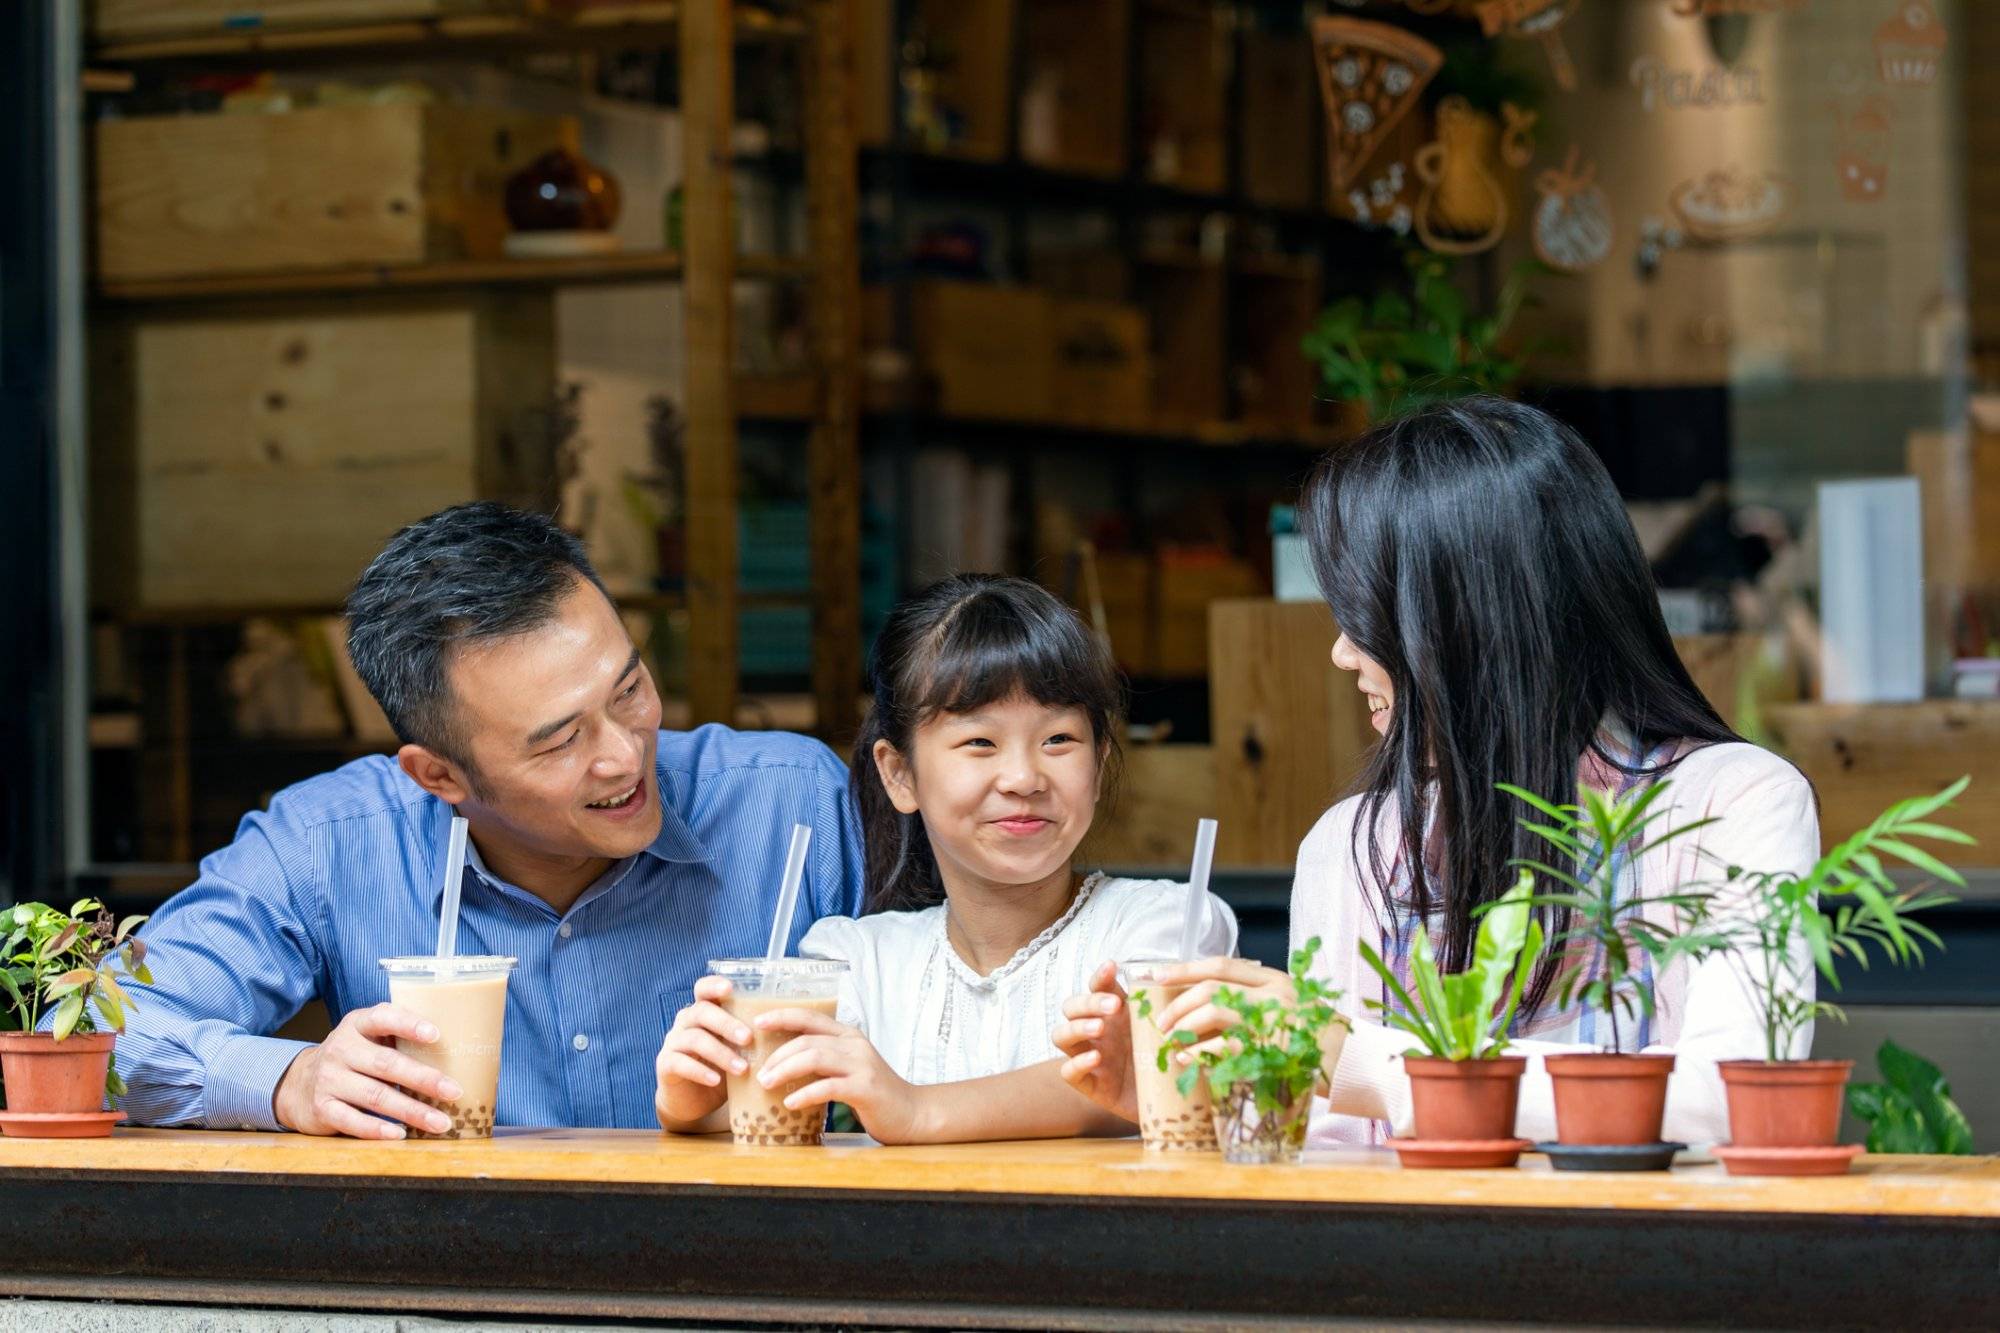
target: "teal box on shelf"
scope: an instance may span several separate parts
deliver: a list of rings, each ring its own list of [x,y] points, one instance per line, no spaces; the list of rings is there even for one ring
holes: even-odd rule
[[[811,556],[808,507],[804,502],[746,503],[739,511],[739,587],[745,594],[806,596],[811,590]],[[812,655],[810,606],[747,607],[739,612],[739,668],[746,677],[802,677],[810,675]],[[862,631],[865,644],[871,645],[896,597],[896,559],[894,535],[886,517],[874,509],[863,510],[861,562]]]

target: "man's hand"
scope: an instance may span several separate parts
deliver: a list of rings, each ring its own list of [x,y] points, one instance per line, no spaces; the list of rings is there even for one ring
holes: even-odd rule
[[[274,1093],[273,1110],[280,1125],[300,1133],[391,1140],[405,1138],[405,1125],[434,1134],[449,1131],[451,1122],[448,1115],[407,1095],[405,1089],[445,1102],[454,1102],[463,1092],[456,1082],[394,1047],[397,1037],[425,1044],[439,1039],[436,1026],[410,1011],[386,1003],[348,1013],[324,1041],[303,1051],[285,1072]]]

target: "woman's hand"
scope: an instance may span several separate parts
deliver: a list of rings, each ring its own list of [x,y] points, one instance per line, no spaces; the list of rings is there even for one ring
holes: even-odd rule
[[[709,1127],[701,1123],[726,1102],[725,1074],[746,1072],[748,1065],[741,1049],[749,1044],[753,1035],[745,1024],[722,1008],[733,989],[726,979],[711,976],[700,979],[694,989],[695,1001],[677,1013],[656,1060],[656,1113],[663,1128],[673,1132],[695,1132]]]
[[[1155,1020],[1162,1032],[1187,1031],[1194,1035],[1196,1045],[1210,1043],[1239,1016],[1216,1001],[1217,992],[1225,986],[1240,992],[1251,1001],[1275,998],[1288,1005],[1295,1001],[1295,990],[1288,974],[1248,959],[1216,957],[1160,969],[1155,983],[1162,988],[1188,987],[1156,1014]],[[1174,1057],[1181,1065],[1190,1062],[1187,1051]]]
[[[924,1134],[925,1090],[898,1077],[862,1032],[823,1014],[804,1009],[780,1009],[758,1016],[754,1023],[759,1030],[799,1033],[765,1060],[757,1078],[767,1089],[812,1079],[785,1098],[784,1105],[794,1110],[839,1101],[851,1106],[867,1132],[883,1145],[919,1142]]]
[[[1134,1123],[1138,1118],[1130,1024],[1125,1010],[1126,998],[1117,980],[1116,965],[1106,962],[1091,979],[1092,991],[1066,1000],[1063,1007],[1065,1020],[1052,1034],[1053,1043],[1067,1057],[1058,1070],[1065,1081],[1102,1109]]]

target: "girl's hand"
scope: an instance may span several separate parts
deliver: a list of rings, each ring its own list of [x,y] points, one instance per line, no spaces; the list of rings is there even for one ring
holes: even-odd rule
[[[766,1089],[813,1079],[784,1099],[788,1108],[797,1109],[839,1101],[852,1107],[865,1130],[881,1144],[900,1144],[918,1141],[923,1128],[924,1090],[898,1077],[862,1032],[818,1012],[802,1009],[781,1009],[757,1016],[757,1029],[799,1033],[768,1058],[757,1076]]]
[[[711,976],[700,979],[694,989],[695,1001],[677,1013],[656,1060],[656,1113],[663,1128],[677,1133],[694,1131],[726,1102],[725,1073],[743,1073],[748,1067],[741,1050],[752,1038],[748,1028],[721,1007],[732,991],[728,980]]]
[[[1065,1001],[1063,1008],[1065,1020],[1052,1034],[1053,1043],[1067,1057],[1058,1070],[1065,1081],[1104,1110],[1135,1123],[1138,1118],[1130,1024],[1125,1010],[1126,998],[1118,983],[1116,965],[1107,961],[1092,977],[1092,991]]]

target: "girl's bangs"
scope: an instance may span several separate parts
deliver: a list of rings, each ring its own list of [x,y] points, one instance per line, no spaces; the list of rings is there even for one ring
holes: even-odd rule
[[[916,719],[924,721],[943,713],[967,713],[1017,696],[1048,707],[1077,707],[1095,716],[1106,707],[1101,650],[1080,625],[1068,626],[1017,616],[1012,609],[982,598],[965,607],[943,630],[913,701]]]

